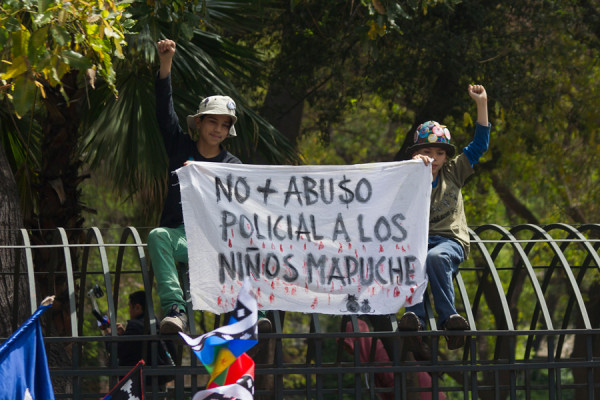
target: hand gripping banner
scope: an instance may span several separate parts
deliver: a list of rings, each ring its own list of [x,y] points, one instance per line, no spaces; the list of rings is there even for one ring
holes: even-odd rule
[[[275,166],[194,162],[176,171],[179,177],[186,234],[188,242],[189,272],[193,308],[221,314],[233,310],[244,278],[249,277],[256,294],[259,309],[334,314],[388,314],[397,312],[401,308],[421,301],[427,282],[424,266],[426,256],[431,185],[431,169],[418,160],[339,166]]]

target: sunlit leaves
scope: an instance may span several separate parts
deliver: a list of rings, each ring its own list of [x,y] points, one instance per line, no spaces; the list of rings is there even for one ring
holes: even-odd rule
[[[16,77],[23,74],[27,71],[27,67],[26,56],[21,55],[17,57],[11,62],[6,61],[4,62],[10,65],[7,69],[6,67],[6,72],[2,75],[2,79],[8,80]]]
[[[34,103],[36,91],[36,86],[28,83],[26,77],[22,75],[18,75],[14,81],[14,89],[12,93],[12,97],[14,106],[18,117],[22,116],[30,107]]]
[[[117,4],[113,1],[76,1],[68,2],[45,0],[23,2],[7,1],[0,9],[0,56],[3,62],[0,66],[0,78],[13,86],[9,97],[13,102],[17,115],[23,115],[28,111],[33,110],[36,89],[42,83],[55,87],[60,86],[62,77],[72,69],[85,70],[93,66],[101,78],[105,79],[116,95],[114,68],[112,64],[112,56],[123,58],[124,35],[127,29],[121,24],[127,4]]]
[[[52,25],[50,28],[50,33],[51,31],[52,38],[57,46],[58,47],[64,47],[70,44],[71,37],[68,31],[63,26],[57,25]]]
[[[92,62],[86,57],[81,54],[71,50],[67,49],[62,52],[62,60],[72,68],[80,69],[81,70],[85,70],[92,67]]]

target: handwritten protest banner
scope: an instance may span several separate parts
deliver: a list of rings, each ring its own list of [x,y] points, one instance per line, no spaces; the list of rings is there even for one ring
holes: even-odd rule
[[[188,240],[189,274],[193,308],[219,313],[233,311],[244,277],[250,277],[260,309],[341,314],[387,314],[397,312],[401,307],[421,301],[427,282],[423,264],[426,256],[431,185],[431,168],[418,161],[411,161],[340,166],[272,166],[194,162],[176,171],[179,177],[186,234]]]

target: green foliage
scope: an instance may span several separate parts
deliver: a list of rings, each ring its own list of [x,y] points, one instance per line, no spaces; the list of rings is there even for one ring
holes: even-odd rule
[[[305,55],[314,61],[320,59],[316,54],[336,54],[313,75],[326,78],[324,85],[308,74],[309,68],[294,61],[293,68],[303,71],[294,75],[309,83],[302,86],[312,90],[306,100],[311,110],[306,112],[299,147],[305,163],[348,163],[383,161],[412,141],[412,128],[427,119],[434,119],[448,126],[459,149],[469,142],[473,131],[474,107],[466,92],[468,83],[483,83],[488,92],[492,131],[489,151],[476,167],[476,174],[464,189],[469,224],[482,224],[492,221],[503,224],[532,222],[522,210],[526,210],[540,222],[566,221],[578,223],[591,222],[598,213],[598,191],[586,190],[598,183],[598,171],[592,158],[599,148],[595,107],[599,95],[597,57],[599,39],[583,14],[594,11],[574,7],[567,3],[524,2],[430,2],[415,10],[402,3],[407,12],[393,19],[398,29],[387,30],[359,49],[351,46],[354,37],[336,38],[349,46],[342,50],[326,41],[337,37],[332,33],[318,42],[300,42],[298,51]],[[352,99],[382,99],[402,110],[401,116],[387,115],[391,127],[399,117],[399,130],[366,139],[361,124],[381,130],[377,116],[362,114],[368,121],[351,121],[352,115],[362,115],[348,105]],[[364,17],[381,16],[391,19],[390,2],[365,2],[369,11]],[[514,198],[498,195],[499,184]],[[577,25],[576,31],[554,28]],[[356,143],[355,150],[343,143]],[[376,144],[364,145],[369,139]]]
[[[376,96],[364,96],[360,99],[351,99],[346,111],[340,116],[342,122],[329,124],[329,133],[322,133],[317,123],[313,123],[314,119],[306,118],[302,136],[299,140],[298,149],[304,163],[309,165],[330,164],[354,164],[381,161],[391,161],[400,146],[404,131],[410,125],[410,113],[396,104],[392,104]],[[312,109],[307,111],[307,115],[312,115]]]
[[[86,216],[88,225],[101,226],[108,239],[116,241],[122,227],[128,224],[153,226],[164,190],[166,160],[154,118],[153,85],[157,64],[155,42],[166,37],[178,41],[173,75],[175,108],[183,122],[185,115],[196,108],[200,97],[217,92],[232,94],[240,108],[240,136],[226,145],[246,162],[298,163],[292,144],[257,114],[271,87],[286,87],[304,107],[298,147],[303,164],[348,164],[388,161],[412,138],[414,125],[432,118],[447,125],[459,150],[471,140],[475,109],[465,90],[469,83],[483,83],[488,91],[491,128],[490,150],[475,168],[476,173],[463,189],[468,223],[473,226],[491,223],[507,226],[531,221],[517,208],[516,200],[541,223],[567,222],[572,223],[598,222],[600,198],[598,170],[600,75],[595,4],[539,1],[361,1],[191,1],[72,2],[30,1],[3,1],[0,11],[0,80],[0,139],[20,183],[21,199],[31,197],[39,167],[41,135],[36,111],[48,86],[60,86],[61,78],[71,71],[92,69],[100,78],[88,90],[81,111],[83,117],[81,153],[100,176],[84,187],[84,201],[99,213]],[[515,276],[511,268],[516,264],[514,248],[505,247],[494,258],[505,293],[513,279],[523,283],[511,302],[516,326],[528,329],[535,297],[529,276]],[[548,284],[554,307],[553,324],[558,325],[570,294],[560,283],[565,280],[557,271]],[[471,296],[483,277],[481,256],[475,252],[463,265],[463,278]],[[534,275],[541,281],[554,253],[546,246],[533,246],[527,256],[537,268]],[[494,329],[500,324],[491,299],[484,298],[477,316],[478,329]],[[140,285],[140,276],[132,273],[122,282],[118,318],[126,316],[126,296]],[[305,352],[307,343],[286,343],[286,361],[297,361]],[[294,330],[308,329],[308,316],[290,312],[285,323]],[[584,251],[575,247],[566,252],[574,265],[583,263]],[[593,297],[598,277],[582,282],[585,298]],[[292,375],[285,385],[299,387],[306,377]],[[91,362],[103,353],[103,348],[90,348],[86,355]],[[95,322],[90,318],[83,324],[86,335],[95,333]],[[482,355],[496,345],[495,339],[479,344]],[[325,343],[328,360],[334,359],[335,343]],[[327,318],[325,331],[337,329],[338,319]],[[125,266],[136,269],[135,255],[126,255]],[[511,202],[499,191],[500,183],[515,197]],[[525,341],[518,341],[517,353],[524,354]],[[214,316],[207,316],[207,327],[214,325]],[[533,380],[543,382],[547,377],[534,375]],[[99,266],[96,253],[89,264]],[[573,378],[565,371],[564,383]]]
[[[164,195],[168,167],[161,136],[156,123],[153,84],[158,66],[156,42],[164,37],[177,41],[177,52],[174,60],[172,78],[175,109],[185,130],[185,116],[196,110],[201,98],[217,93],[225,93],[234,98],[237,104],[238,120],[236,126],[239,136],[225,143],[226,147],[245,162],[251,162],[259,157],[268,163],[293,162],[296,158],[291,145],[246,102],[244,95],[237,90],[234,81],[250,80],[257,72],[260,61],[254,53],[244,46],[236,44],[221,33],[237,34],[241,31],[252,30],[256,20],[257,7],[242,1],[184,2],[171,4],[163,2],[149,3],[137,1],[129,8],[136,23],[132,29],[137,34],[127,36],[126,59],[115,64],[118,71],[116,85],[120,93],[118,100],[102,85],[89,95],[91,103],[98,105],[83,115],[84,136],[82,146],[86,159],[94,169],[104,165],[117,190],[125,196],[132,195],[141,196],[147,205],[142,216],[146,224],[157,220]]]
[[[60,87],[62,77],[72,69],[84,71],[90,69],[104,79],[116,94],[115,81],[115,73],[112,61],[113,57],[123,58],[124,35],[128,25],[128,15],[124,12],[129,4],[103,0],[66,2],[49,0],[45,1],[4,2],[0,14],[0,42],[2,62],[0,66],[0,79],[11,84],[12,90],[6,95],[13,105],[17,116],[22,116],[31,109],[38,91],[45,98],[45,82],[52,87]],[[61,90],[67,101],[67,94]]]
[[[93,168],[101,168],[112,177],[113,185],[123,197],[142,196],[145,207],[138,214],[146,223],[157,220],[165,189],[167,164],[162,142],[155,120],[153,94],[154,70],[157,66],[156,41],[165,37],[174,38],[179,45],[173,79],[176,107],[182,121],[187,114],[196,109],[200,98],[216,93],[226,93],[235,98],[239,113],[238,127],[239,137],[227,144],[232,152],[247,162],[259,157],[268,162],[297,162],[292,146],[247,104],[231,82],[230,76],[251,80],[260,66],[253,51],[230,40],[221,33],[247,32],[257,26],[256,14],[261,12],[261,6],[243,1],[194,1],[160,2],[135,0],[123,2],[104,1],[82,2],[4,2],[0,13],[0,55],[4,62],[0,63],[1,139],[18,182],[24,214],[28,221],[34,221],[35,195],[31,189],[39,177],[40,161],[41,126],[45,126],[49,132],[55,129],[48,121],[48,116],[55,116],[69,106],[57,100],[44,101],[50,90],[57,90],[67,97],[62,78],[73,72],[78,72],[78,88],[71,82],[69,88],[76,92],[78,109],[77,122],[81,119],[80,134],[71,132],[72,142],[80,140],[77,154],[60,154],[64,157],[72,157],[74,163],[83,158]],[[16,117],[26,116],[25,123]]]

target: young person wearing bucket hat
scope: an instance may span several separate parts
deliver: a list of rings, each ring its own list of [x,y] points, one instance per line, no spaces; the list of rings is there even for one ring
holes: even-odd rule
[[[455,299],[453,277],[458,271],[459,266],[469,254],[469,236],[461,190],[467,178],[474,173],[473,167],[488,148],[491,125],[488,120],[487,94],[483,85],[469,85],[468,92],[471,98],[475,101],[477,109],[477,119],[474,137],[471,143],[464,148],[462,153],[455,157],[456,149],[450,142],[451,137],[448,128],[434,121],[426,121],[418,127],[414,136],[414,144],[407,149],[406,158],[419,159],[432,167],[432,188],[430,208],[428,251],[425,264],[435,308],[438,315],[438,325],[446,330],[469,330],[469,325],[466,319],[458,314],[454,304]],[[399,330],[420,330],[426,327],[424,302],[406,308],[405,312],[398,324]],[[419,337],[411,337],[411,347],[416,359],[430,359],[429,348]],[[448,349],[456,349],[464,346],[464,336],[448,335],[447,340]]]
[[[235,102],[228,96],[215,95],[202,99],[197,112],[187,117],[187,133],[181,128],[173,106],[171,82],[171,65],[177,47],[173,40],[162,40],[157,43],[160,65],[155,85],[156,99],[156,116],[169,160],[169,178],[167,195],[163,208],[159,227],[152,230],[147,239],[148,250],[157,284],[157,291],[164,316],[161,322],[160,331],[164,334],[172,334],[182,331],[188,331],[188,321],[185,311],[185,302],[176,267],[177,262],[188,263],[187,243],[183,221],[180,192],[177,177],[174,171],[190,161],[202,161],[228,163],[242,163],[239,159],[227,151],[221,143],[228,137],[236,137],[235,125],[237,120]]]

